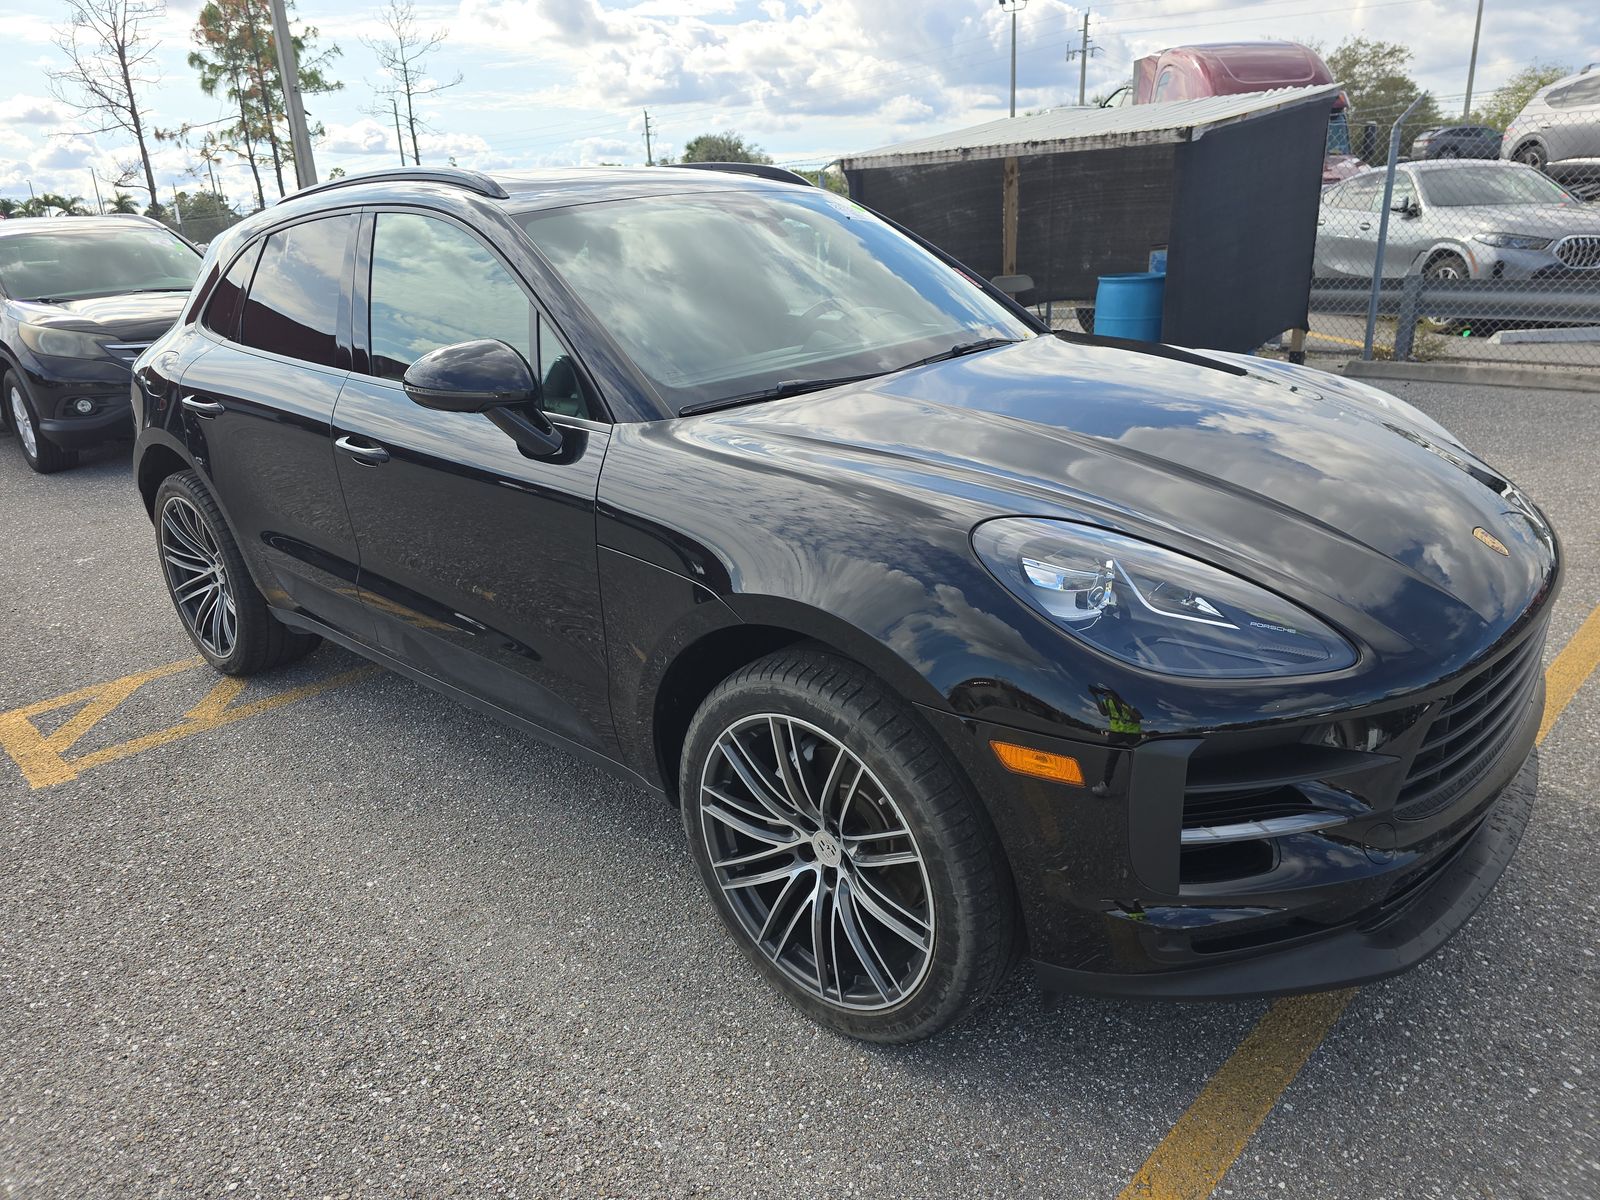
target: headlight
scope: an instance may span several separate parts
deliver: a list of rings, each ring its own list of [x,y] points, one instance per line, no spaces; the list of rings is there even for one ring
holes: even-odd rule
[[[1263,678],[1324,673],[1347,668],[1358,660],[1354,650],[1342,637],[1298,606],[1243,579],[1177,552],[1104,530],[1063,521],[1032,518],[1001,518],[981,524],[973,533],[974,549],[989,569],[1017,596],[1075,637],[1112,656],[1139,667],[1175,676]]]
[[[42,326],[24,324],[19,326],[19,333],[23,342],[39,354],[56,357],[73,358],[100,358],[106,355],[97,337],[85,333]]]
[[[1491,247],[1525,250],[1544,250],[1550,246],[1552,239],[1532,236],[1497,232],[1473,234],[1473,239]]]

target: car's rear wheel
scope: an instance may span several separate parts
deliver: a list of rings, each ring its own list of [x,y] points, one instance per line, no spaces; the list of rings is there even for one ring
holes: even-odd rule
[[[695,716],[687,735],[681,780],[684,819],[693,858],[719,913],[744,953],[803,1013],[845,1034],[881,1042],[905,1042],[928,1036],[966,1015],[998,986],[1015,957],[1017,920],[1009,873],[986,814],[914,710],[858,665],[821,652],[795,649],[761,659],[718,685]]]
[[[74,466],[78,461],[76,451],[62,448],[40,432],[37,414],[20,379],[14,371],[6,371],[0,379],[0,395],[3,395],[7,422],[16,435],[26,461],[33,470],[42,474],[49,474]]]
[[[319,644],[317,636],[288,628],[274,617],[252,579],[218,506],[200,477],[191,470],[168,475],[157,490],[154,506],[158,550],[169,594],[187,633],[208,662],[223,674],[246,676],[302,658]]]
[[[1516,161],[1539,170],[1544,170],[1548,162],[1548,157],[1543,147],[1538,142],[1529,142],[1519,147],[1513,156]]]

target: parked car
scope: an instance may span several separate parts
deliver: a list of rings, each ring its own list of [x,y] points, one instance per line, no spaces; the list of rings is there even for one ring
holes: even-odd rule
[[[129,407],[130,368],[138,355],[174,322],[198,273],[201,257],[190,245],[155,221],[137,216],[16,219],[0,227],[0,425],[10,426],[30,467],[44,474],[74,465],[79,447],[132,434]]]
[[[1132,83],[1109,98],[1123,103],[1140,104],[1215,97],[1317,85],[1333,85],[1335,77],[1316,51],[1300,43],[1272,40],[1214,43],[1171,47],[1135,60]],[[1361,130],[1360,145],[1353,144],[1350,126],[1351,114],[1348,96],[1342,90],[1333,98],[1326,138],[1323,178],[1325,187],[1358,173],[1373,153],[1376,127],[1369,123]]]
[[[1411,158],[1419,160],[1447,158],[1495,159],[1500,157],[1502,131],[1486,126],[1463,125],[1428,130],[1417,136],[1412,143]]]
[[[1561,568],[1557,541],[1541,513],[1511,483],[1416,409],[1365,384],[1282,363],[1060,336],[935,250],[837,195],[743,174],[650,169],[503,176],[405,168],[308,188],[217,237],[181,321],[137,362],[135,475],[178,619],[217,671],[245,676],[300,657],[325,638],[579,754],[680,805],[690,852],[717,913],[751,962],[800,1009],[839,1031],[887,1042],[933,1034],[988,996],[1021,954],[1049,986],[1146,997],[1218,997],[1338,987],[1406,969],[1462,926],[1512,854],[1533,800],[1523,769],[1544,708],[1540,654]]]
[[[1507,128],[1502,141],[1500,156],[1546,172],[1564,182],[1591,188],[1600,183],[1600,64],[1591,64],[1582,71],[1539,89]]]
[[[1511,279],[1592,276],[1600,285],[1600,211],[1586,205],[1537,170],[1520,164],[1443,160],[1403,165],[1397,168],[1383,272],[1386,278],[1421,272],[1434,278]],[[1319,277],[1370,277],[1374,269],[1386,174],[1376,168],[1323,193],[1313,272]]]

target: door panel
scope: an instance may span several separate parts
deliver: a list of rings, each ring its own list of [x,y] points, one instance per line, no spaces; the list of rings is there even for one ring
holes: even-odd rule
[[[431,214],[380,211],[367,218],[358,270],[358,311],[366,315],[355,332],[362,372],[350,376],[339,401],[337,468],[361,551],[360,585],[385,648],[432,675],[592,748],[609,749],[612,739],[597,565],[595,497],[609,430],[590,420],[592,391],[507,264],[466,227]],[[425,410],[406,396],[399,379],[412,361],[437,347],[480,338],[501,339],[542,372],[548,412],[562,424],[563,450],[552,458],[531,458],[487,416]]]
[[[352,453],[338,452],[337,469],[361,549],[360,590],[374,612],[380,645],[418,668],[590,747],[605,748],[612,741],[595,543],[595,494],[608,436],[603,430],[564,427],[565,450],[557,462],[530,459],[485,416],[433,412],[413,404],[396,384],[353,375],[340,396],[336,433],[354,448],[382,447],[388,460],[371,464]]]
[[[252,249],[241,263],[239,287],[249,284],[249,296],[239,305],[240,293],[219,293],[215,303],[229,310],[206,316],[207,327],[223,340],[186,371],[180,393],[188,442],[207,472],[270,604],[299,611],[365,642],[373,641],[373,624],[356,591],[357,548],[333,463],[332,416],[347,370],[337,363],[341,326],[349,320],[346,281],[358,218],[353,215],[320,219],[269,235],[257,265]],[[329,361],[303,362],[273,350],[301,348]]]

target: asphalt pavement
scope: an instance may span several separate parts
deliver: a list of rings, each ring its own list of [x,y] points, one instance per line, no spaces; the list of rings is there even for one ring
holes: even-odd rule
[[[1051,1004],[1022,973],[975,1019],[931,1043],[871,1048],[823,1032],[784,1005],[744,964],[698,891],[674,811],[592,768],[332,648],[240,689],[196,665],[159,581],[152,534],[119,446],[60,476],[34,476],[6,438],[0,452],[0,1010],[0,1192],[14,1197],[364,1196],[1117,1197],[1266,1011],[1266,1002],[1181,1006],[1072,998]],[[1360,989],[1233,1161],[1215,1194],[1244,1197],[1600,1197],[1600,750],[1600,679],[1589,680],[1542,743],[1537,814],[1506,877],[1464,934],[1411,974]],[[1393,389],[1451,427],[1544,505],[1564,539],[1570,565],[1547,652],[1553,659],[1600,603],[1600,395],[1396,383]]]

